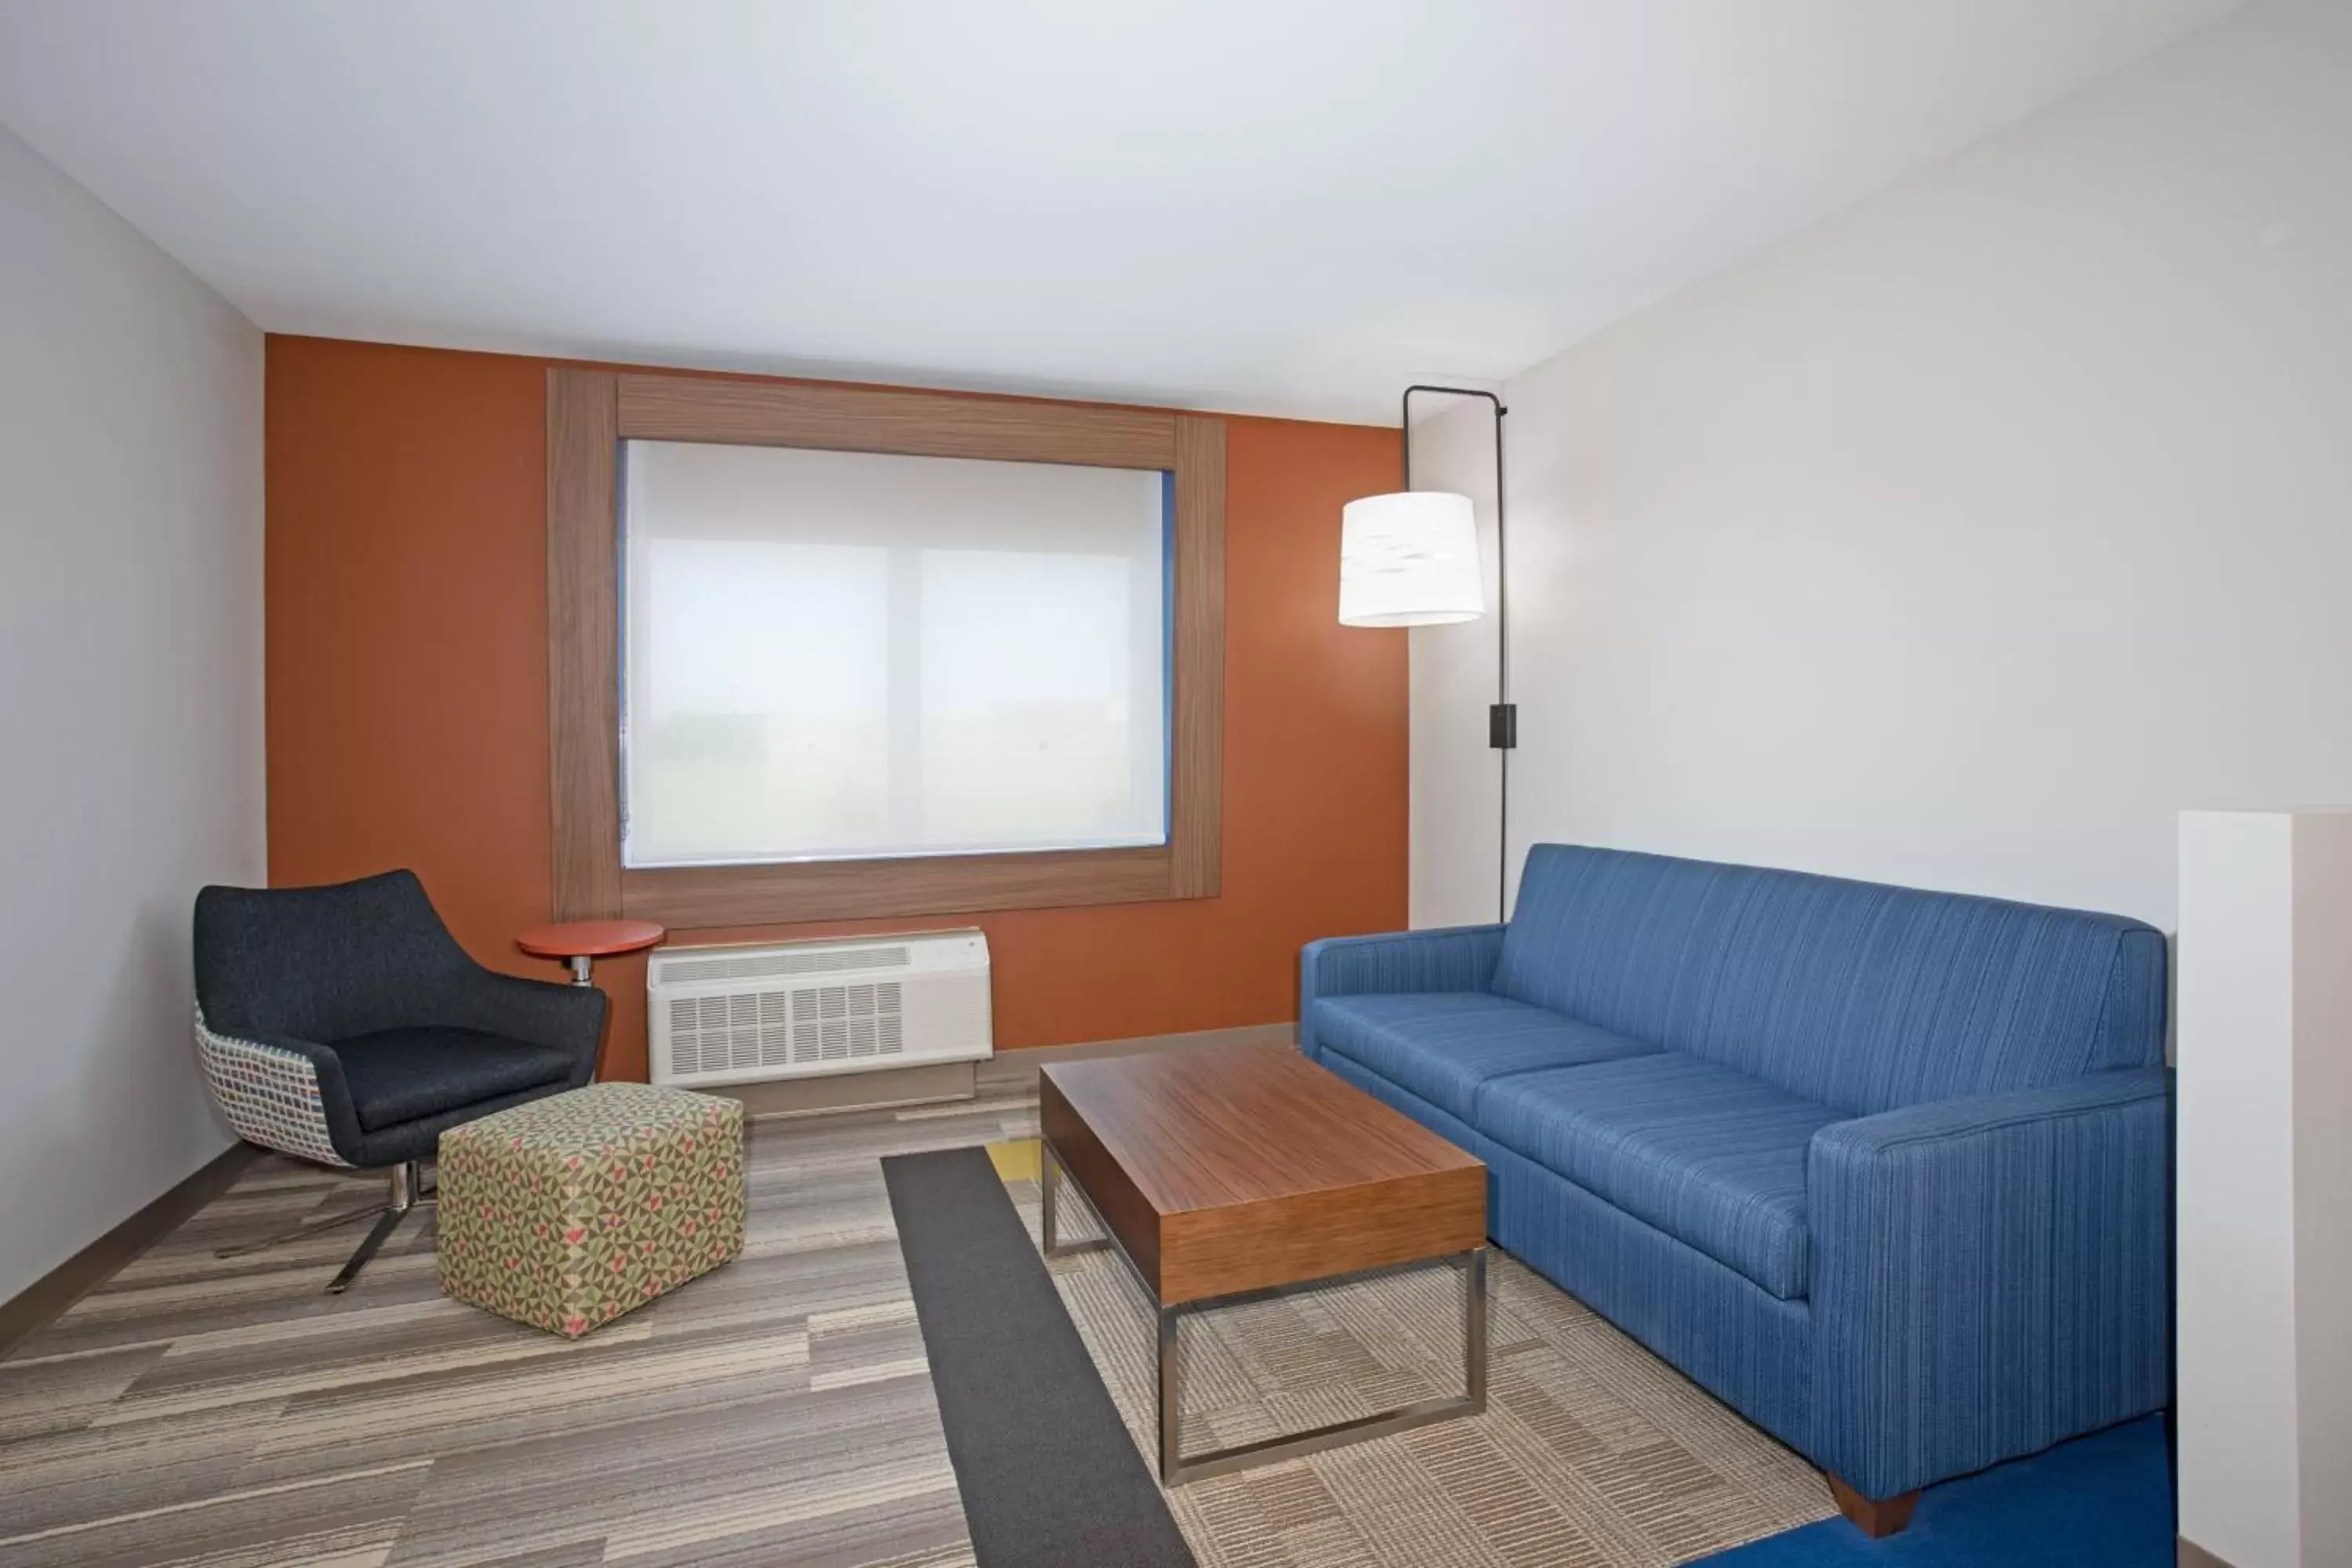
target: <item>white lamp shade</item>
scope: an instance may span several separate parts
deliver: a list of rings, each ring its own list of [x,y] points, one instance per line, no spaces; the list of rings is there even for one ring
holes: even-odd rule
[[[1380,627],[1449,624],[1476,619],[1484,611],[1474,506],[1467,496],[1440,491],[1410,491],[1363,498],[1344,506],[1339,620],[1344,625]]]

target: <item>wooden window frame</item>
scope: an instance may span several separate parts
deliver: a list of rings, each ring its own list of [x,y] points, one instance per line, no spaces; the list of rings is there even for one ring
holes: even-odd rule
[[[1220,890],[1223,632],[1224,424],[1218,418],[1171,412],[889,390],[559,368],[547,375],[547,518],[552,916],[563,921],[630,916],[688,929],[1217,897]],[[635,438],[1129,468],[1173,472],[1175,499],[1170,833],[1158,847],[641,869],[623,867],[619,807],[620,444]]]

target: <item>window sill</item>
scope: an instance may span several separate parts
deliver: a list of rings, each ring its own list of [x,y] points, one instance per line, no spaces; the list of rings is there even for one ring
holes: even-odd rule
[[[1092,905],[1210,897],[1217,892],[1215,868],[1191,863],[1171,847],[632,870],[620,874],[622,913],[684,929]]]

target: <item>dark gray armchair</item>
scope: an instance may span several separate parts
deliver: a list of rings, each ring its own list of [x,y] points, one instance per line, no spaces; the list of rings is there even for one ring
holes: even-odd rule
[[[206,887],[196,899],[194,938],[197,1045],[206,1078],[226,1121],[245,1140],[320,1164],[390,1172],[386,1203],[318,1221],[252,1246],[225,1249],[227,1257],[373,1215],[377,1222],[329,1289],[341,1293],[412,1208],[426,1199],[420,1169],[445,1128],[586,1083],[593,1070],[608,1004],[601,990],[509,977],[478,965],[447,932],[414,873],[403,869],[344,884],[277,890]]]

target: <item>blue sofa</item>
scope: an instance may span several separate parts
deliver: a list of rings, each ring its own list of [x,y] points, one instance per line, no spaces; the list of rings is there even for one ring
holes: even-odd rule
[[[1779,871],[1548,844],[1532,849],[1509,924],[1316,942],[1303,952],[1300,1042],[1308,1057],[1486,1161],[1493,1238],[1831,1474],[1851,1511],[2160,1407],[2168,1401],[2166,946],[2157,930],[2120,918]]]

